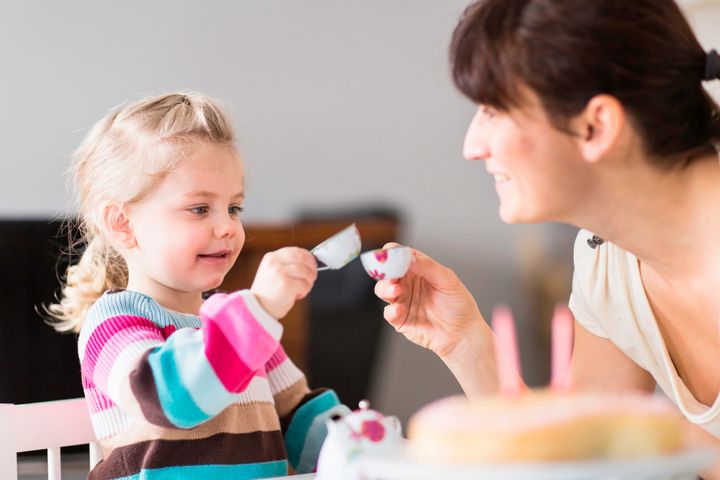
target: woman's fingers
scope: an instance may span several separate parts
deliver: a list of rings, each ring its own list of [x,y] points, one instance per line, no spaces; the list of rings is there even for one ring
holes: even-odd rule
[[[384,318],[398,331],[404,324],[406,320],[407,314],[406,316],[407,308],[405,305],[396,303],[388,305],[384,308]]]
[[[377,282],[374,288],[375,294],[381,299],[389,303],[393,303],[402,295],[403,289],[401,283],[396,280],[382,280]]]

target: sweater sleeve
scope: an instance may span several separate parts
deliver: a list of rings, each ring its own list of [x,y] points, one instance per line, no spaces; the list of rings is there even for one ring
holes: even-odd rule
[[[293,364],[280,345],[266,365],[267,376],[280,418],[290,465],[296,473],[306,473],[315,471],[321,446],[327,435],[326,420],[335,414],[343,415],[351,411],[341,403],[334,391],[322,388],[313,390],[309,389],[304,374]]]
[[[266,313],[248,290],[228,294],[218,294],[211,297],[202,305],[200,315],[203,324],[201,328],[181,328],[167,335],[172,326],[158,324],[149,298],[141,296],[144,302],[128,302],[129,296],[107,301],[103,313],[81,332],[79,350],[83,376],[127,413],[163,427],[191,428],[212,418],[233,402],[237,394],[244,391],[258,372],[278,348],[282,325]]]

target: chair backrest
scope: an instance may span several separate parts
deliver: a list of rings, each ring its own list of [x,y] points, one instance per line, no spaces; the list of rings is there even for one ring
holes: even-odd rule
[[[60,448],[68,446],[90,444],[90,469],[99,462],[100,456],[86,403],[83,398],[24,404],[0,404],[0,479],[17,479],[17,453],[38,450],[48,450],[48,480],[61,480]]]

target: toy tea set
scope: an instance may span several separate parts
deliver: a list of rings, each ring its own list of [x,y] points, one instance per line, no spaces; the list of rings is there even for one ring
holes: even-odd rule
[[[364,472],[361,460],[363,455],[391,451],[401,444],[401,424],[396,416],[385,416],[378,412],[369,408],[369,402],[362,400],[357,410],[344,415],[336,415],[326,421],[328,433],[320,451],[317,470],[317,480],[334,480],[338,479],[361,480],[368,478]],[[365,271],[375,280],[400,278],[405,275],[411,263],[412,257],[411,248],[403,246],[386,249],[375,249],[360,254],[361,246],[360,234],[354,223],[329,238],[311,250],[314,256],[325,265],[318,270],[336,270],[342,268],[359,255]]]
[[[311,250],[313,255],[325,265],[317,270],[336,270],[342,268],[359,255],[365,271],[375,280],[400,278],[405,275],[410,265],[412,258],[411,248],[403,246],[386,249],[375,249],[360,254],[361,246],[360,234],[354,223],[329,238]]]
[[[344,415],[336,415],[326,421],[328,433],[319,453],[316,480],[364,480],[368,479],[362,460],[365,455],[391,452],[399,447],[402,443],[401,424],[398,418],[394,416],[385,416],[369,408],[368,400],[362,400],[358,409]]]

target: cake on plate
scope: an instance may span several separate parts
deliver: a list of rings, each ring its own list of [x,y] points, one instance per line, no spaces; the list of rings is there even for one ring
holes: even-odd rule
[[[411,418],[408,427],[408,453],[417,461],[436,463],[498,463],[564,461],[597,458],[629,458],[674,453],[682,448],[682,419],[671,404],[665,400],[646,394],[589,394],[557,393],[547,390],[531,392],[511,399],[497,394],[473,401],[461,396],[446,397],[426,405]]]
[[[522,384],[513,319],[508,308],[497,308],[493,315],[494,344],[499,392],[471,400],[461,396],[448,397],[426,405],[411,418],[408,425],[408,452],[416,461],[438,463],[501,463],[563,461],[605,458],[634,458],[678,452],[683,446],[683,421],[681,415],[667,399],[640,392],[608,393],[573,392],[570,380],[570,367],[573,345],[573,318],[566,308],[558,307],[552,325],[552,369],[550,387],[533,392]]]

